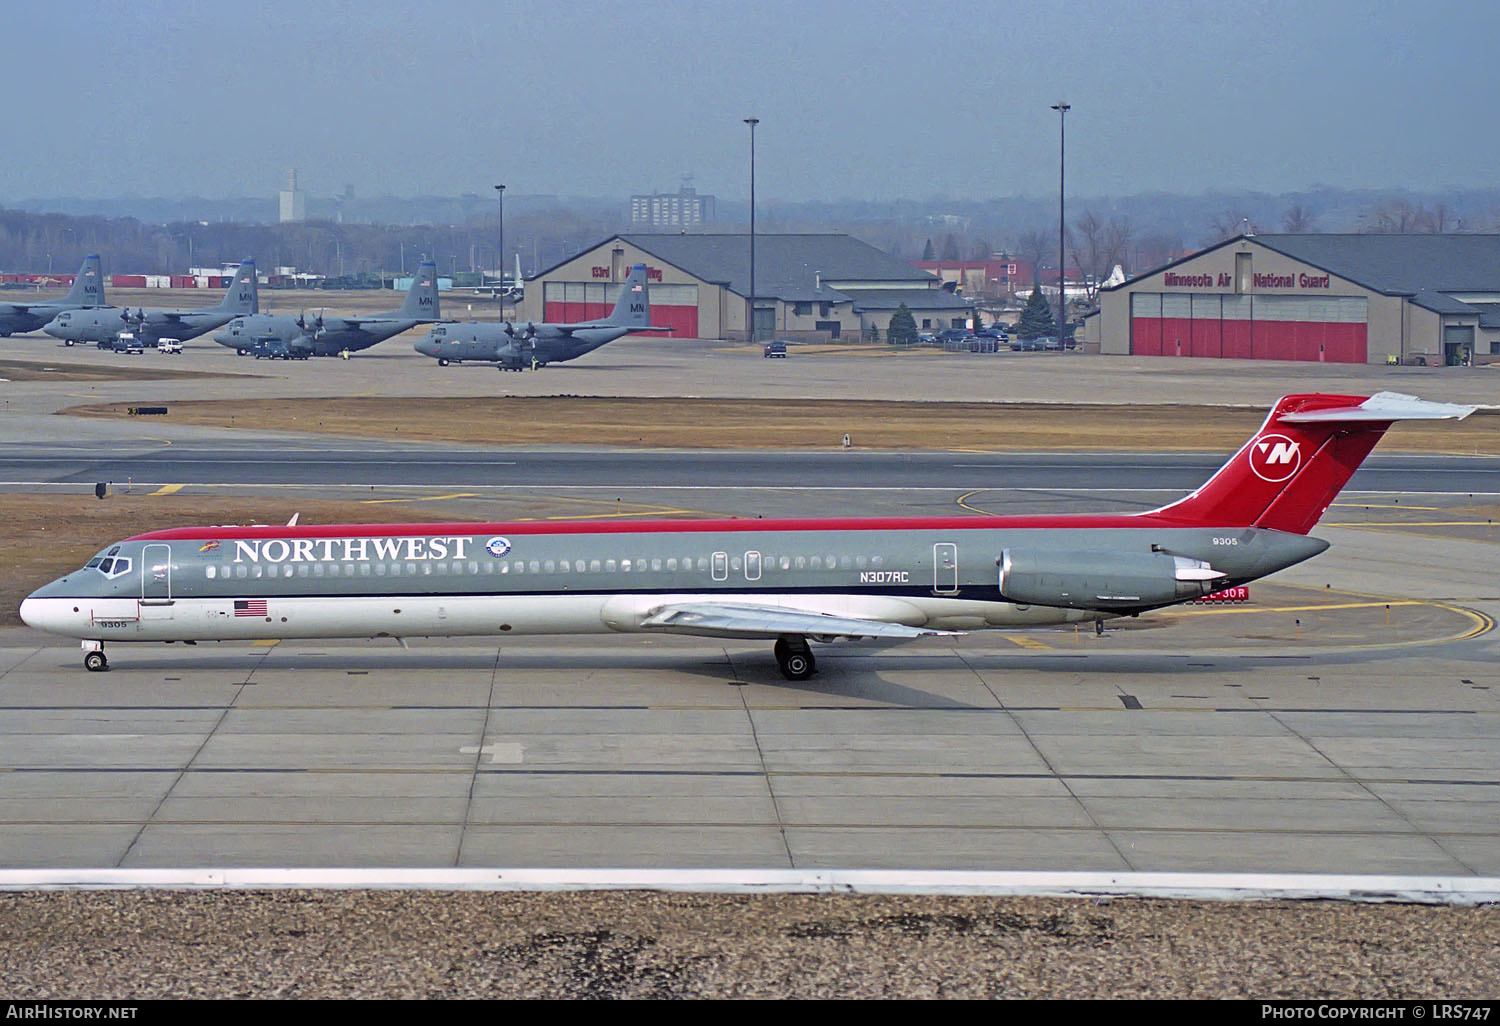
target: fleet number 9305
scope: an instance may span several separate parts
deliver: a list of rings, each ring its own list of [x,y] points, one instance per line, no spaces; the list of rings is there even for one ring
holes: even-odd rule
[[[1240,539],[1232,537],[1213,537],[1212,544],[1216,546],[1237,546]]]

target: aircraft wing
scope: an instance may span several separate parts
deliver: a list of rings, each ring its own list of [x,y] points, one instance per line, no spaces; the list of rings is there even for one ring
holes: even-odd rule
[[[396,316],[388,314],[361,317],[341,316],[337,318],[337,327],[342,330],[362,330],[368,326],[388,325],[399,322],[413,322],[418,325],[425,324],[446,323],[440,318],[427,318]]]
[[[816,612],[765,606],[691,602],[665,605],[652,611],[641,623],[642,629],[702,636],[734,638],[764,638],[785,635],[801,635],[819,638],[897,638],[906,639],[930,636],[954,636],[962,632],[943,631],[878,620],[834,616]]]
[[[570,336],[574,333],[580,331],[615,329],[623,329],[629,334],[657,331],[670,331],[674,329],[670,326],[657,326],[651,325],[633,326],[605,323],[595,323],[591,324],[567,324],[545,325],[551,331],[555,331],[558,336]],[[542,326],[538,325],[539,333]]]

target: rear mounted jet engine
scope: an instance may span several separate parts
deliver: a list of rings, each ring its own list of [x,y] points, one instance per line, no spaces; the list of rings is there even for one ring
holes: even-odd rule
[[[1019,604],[1091,610],[1125,611],[1152,608],[1201,597],[1215,590],[1226,575],[1214,570],[1207,562],[1160,552],[1142,553],[1090,552],[1042,552],[1024,549],[1005,549],[1000,560],[999,589],[1004,599]]]

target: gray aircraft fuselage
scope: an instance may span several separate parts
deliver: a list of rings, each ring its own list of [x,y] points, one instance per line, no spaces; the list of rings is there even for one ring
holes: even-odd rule
[[[1046,552],[1052,565],[1065,566],[1071,552],[1096,575],[1125,574],[1124,563],[1166,559],[1164,583],[1172,588],[1171,555],[1209,561],[1220,575],[1211,588],[1241,585],[1311,557],[1328,546],[1316,538],[1257,528],[1172,527],[1127,516],[1060,516],[889,521],[688,521],[641,524],[598,533],[533,523],[176,529],[138,536],[109,547],[90,564],[32,593],[21,613],[33,625],[99,640],[407,636],[636,630],[641,624],[611,623],[609,609],[645,614],[656,601],[688,595],[715,601],[794,601],[798,607],[834,610],[876,601],[904,611],[891,618],[941,629],[1058,624],[1127,615],[1205,594],[1208,586],[1181,597],[1049,605],[1005,595],[999,565],[1007,553]],[[469,624],[459,615],[460,602],[470,600],[523,600],[503,604]],[[115,621],[112,601],[173,603]],[[232,600],[269,600],[267,615],[235,615]],[[567,603],[560,621],[547,620],[546,600]],[[345,599],[374,600],[352,608]]]
[[[131,331],[147,345],[153,345],[163,338],[175,338],[185,342],[227,324],[237,314],[208,308],[201,311],[186,310],[178,311],[145,310],[143,320],[127,315],[130,311],[112,310],[73,310],[60,313],[44,326],[47,333],[63,340],[68,344],[98,342],[112,339],[122,331]]]
[[[351,327],[339,317],[324,317],[322,330],[313,330],[308,319],[283,315],[259,314],[234,319],[213,336],[215,341],[244,353],[250,351],[257,339],[274,338],[283,341],[290,347],[306,349],[316,356],[336,356],[345,351],[354,352],[368,348],[424,322],[416,319],[381,316],[361,319],[358,327]]]
[[[513,336],[499,324],[455,323],[437,325],[426,336],[413,343],[417,352],[437,359],[440,365],[468,362],[496,363],[506,369],[524,370],[575,359],[638,329],[634,327],[604,327],[558,332],[545,325],[536,325],[534,338],[526,339]]]
[[[235,317],[256,312],[258,308],[258,293],[254,260],[247,259],[240,264],[217,305],[192,309],[170,310],[162,309],[76,310],[60,313],[44,327],[45,331],[70,345],[81,342],[104,342],[128,330],[147,345],[154,345],[164,338],[189,340],[225,324]]]
[[[214,340],[245,355],[262,339],[276,339],[285,343],[290,350],[302,355],[333,356],[366,349],[422,323],[435,323],[441,320],[436,267],[432,261],[424,261],[415,272],[401,309],[362,317],[317,317],[257,314],[235,318],[213,336]]]

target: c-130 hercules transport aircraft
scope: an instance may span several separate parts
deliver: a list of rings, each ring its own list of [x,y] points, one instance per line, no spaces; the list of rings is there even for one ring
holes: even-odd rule
[[[1475,409],[1384,392],[1369,397],[1315,394],[1283,396],[1258,432],[1204,485],[1178,502],[1137,514],[570,523],[476,523],[178,528],[147,533],[108,546],[80,569],[39,589],[22,602],[20,616],[31,626],[82,640],[88,670],[106,670],[105,642],[663,632],[722,638],[773,640],[778,667],[788,680],[805,680],[817,669],[808,641],[909,638],[974,630],[1098,622],[1180,603],[1263,577],[1321,553],[1328,544],[1307,534],[1393,421],[1463,418]]]

